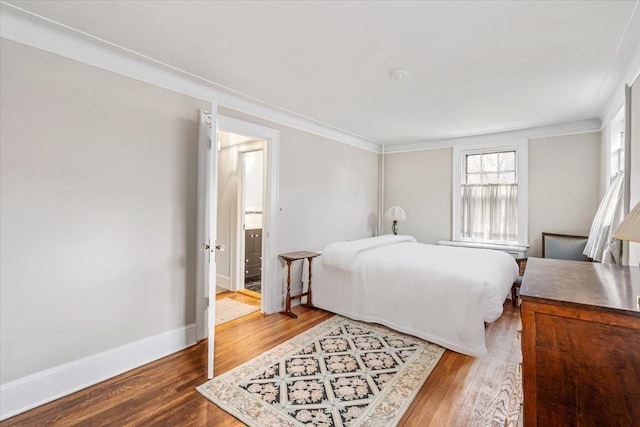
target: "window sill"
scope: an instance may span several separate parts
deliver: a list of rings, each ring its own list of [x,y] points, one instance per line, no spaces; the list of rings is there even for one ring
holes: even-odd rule
[[[463,247],[485,249],[490,249],[503,251],[508,253],[514,256],[514,257],[521,258],[525,257],[529,246],[521,245],[498,244],[492,243],[473,242],[465,241],[439,241],[438,244],[448,246]]]

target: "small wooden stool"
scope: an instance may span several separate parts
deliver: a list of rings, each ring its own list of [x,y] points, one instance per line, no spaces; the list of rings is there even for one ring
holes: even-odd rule
[[[279,255],[280,258],[284,260],[287,264],[288,271],[287,276],[287,289],[285,310],[280,312],[280,313],[288,315],[293,318],[297,318],[297,315],[291,311],[291,300],[306,296],[308,301],[304,304],[300,304],[301,306],[315,309],[312,303],[312,259],[320,255],[321,253],[304,251],[298,251]],[[304,259],[308,259],[309,267],[308,287],[307,292],[303,292],[297,295],[290,295],[291,277],[291,265],[293,261],[300,260],[304,263]]]
[[[512,286],[511,290],[512,298],[512,303],[513,307],[518,307],[519,291],[521,287],[524,273],[526,268],[527,258],[516,258],[516,261],[519,267],[519,275],[516,279]]]

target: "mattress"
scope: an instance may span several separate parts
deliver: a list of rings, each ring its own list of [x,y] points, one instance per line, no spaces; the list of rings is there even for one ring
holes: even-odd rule
[[[518,273],[518,267],[513,257],[501,251],[421,244],[409,236],[382,236],[382,237],[329,245],[314,264],[313,285],[313,302],[317,307],[359,320],[379,323],[400,331],[428,340],[457,352],[479,357],[487,354],[484,325],[501,317],[504,302]]]

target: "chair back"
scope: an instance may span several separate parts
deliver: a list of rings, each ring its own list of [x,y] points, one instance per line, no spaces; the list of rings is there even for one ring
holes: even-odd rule
[[[584,249],[588,240],[588,236],[580,236],[551,233],[546,233],[542,232],[542,258],[548,258],[568,260],[587,261],[587,257],[583,253]]]

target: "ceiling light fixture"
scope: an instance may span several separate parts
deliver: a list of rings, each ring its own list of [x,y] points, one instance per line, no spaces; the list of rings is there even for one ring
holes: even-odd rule
[[[396,70],[392,70],[390,74],[393,79],[398,81],[404,79],[407,75],[408,74],[407,70],[403,69],[394,69]]]

